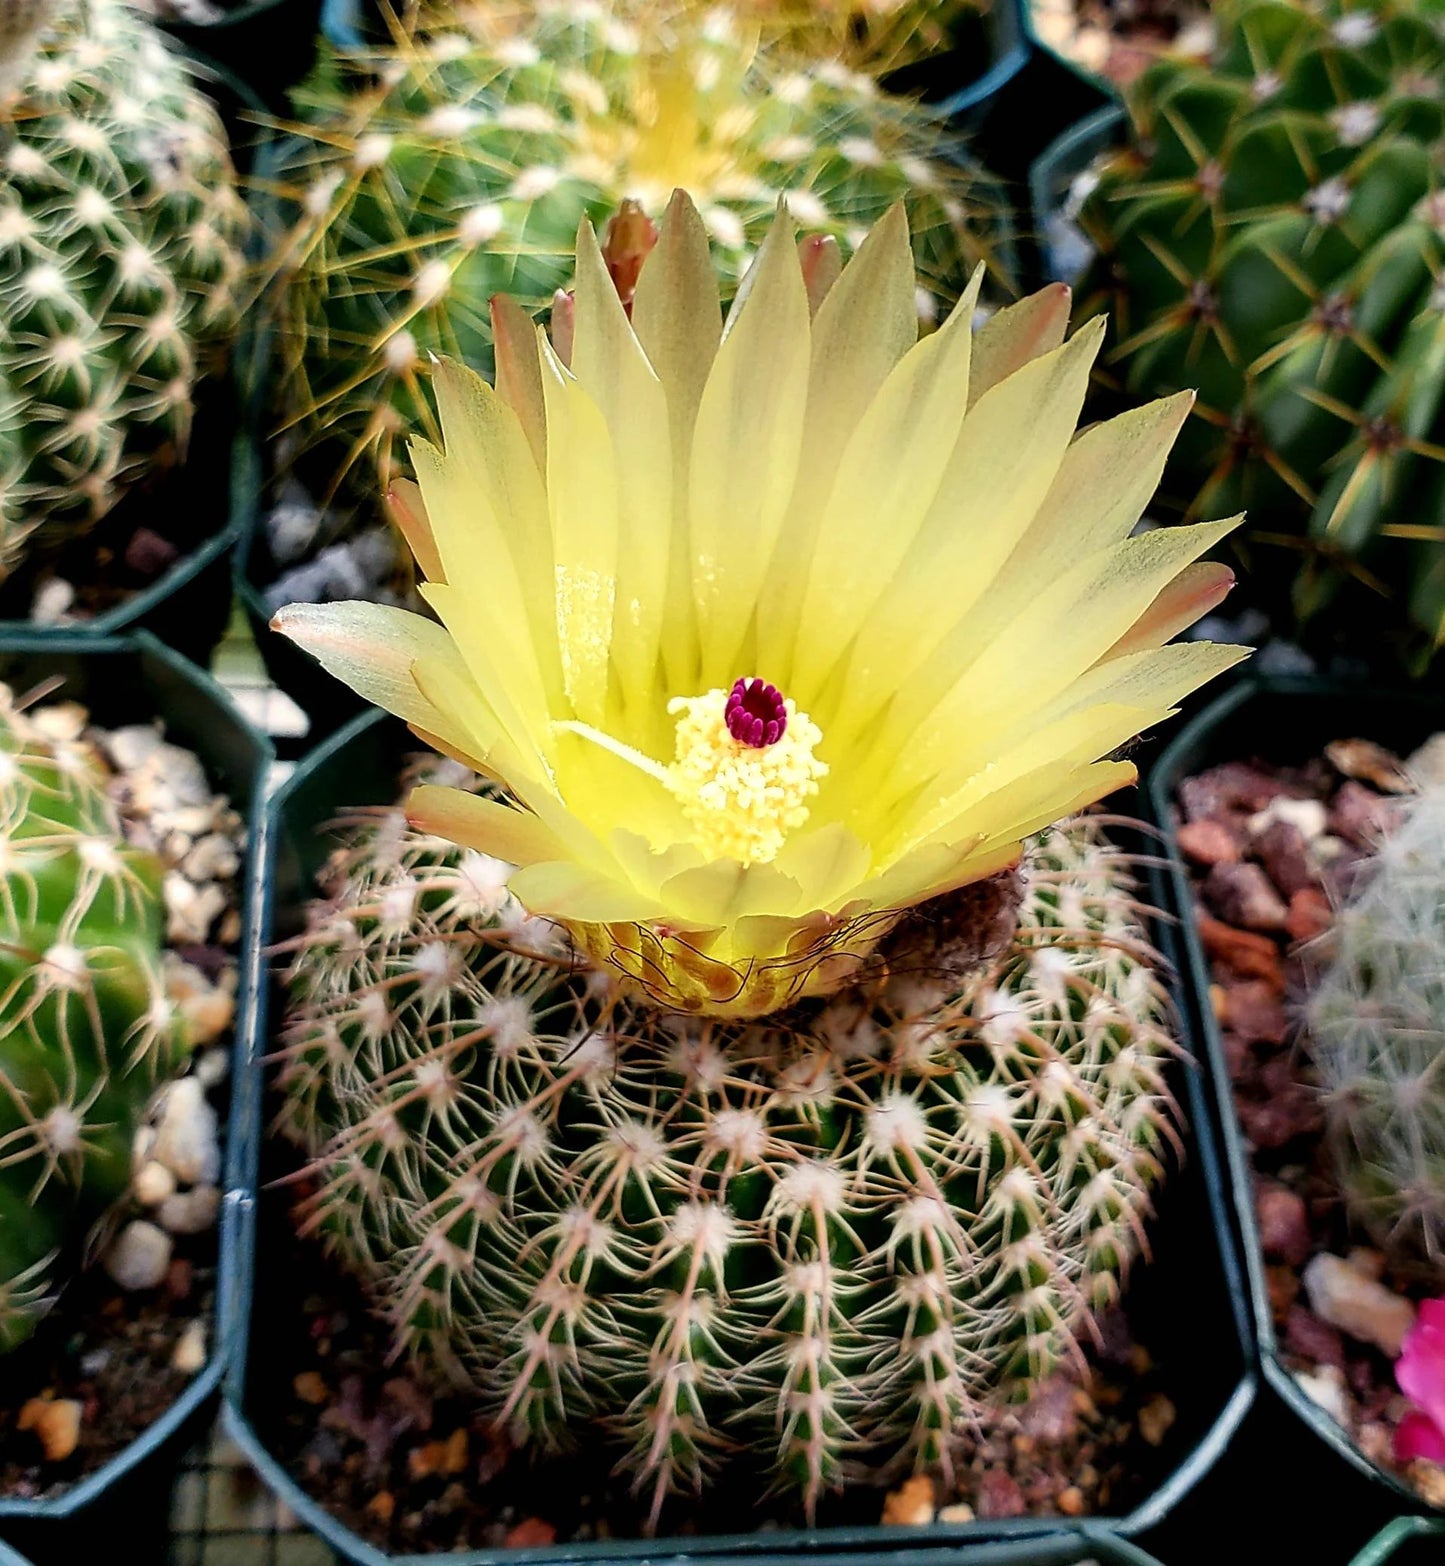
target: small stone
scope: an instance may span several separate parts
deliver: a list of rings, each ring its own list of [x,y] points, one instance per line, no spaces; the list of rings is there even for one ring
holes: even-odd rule
[[[978,1516],[986,1521],[1024,1515],[1027,1509],[1027,1502],[1017,1482],[1008,1470],[1000,1467],[990,1467],[981,1475],[976,1499]]]
[[[506,1548],[544,1547],[555,1543],[556,1530],[554,1525],[540,1518],[528,1517],[515,1525],[507,1533],[503,1542]]]
[[[76,591],[71,583],[60,577],[50,577],[40,584],[32,599],[30,617],[37,625],[56,625],[65,621],[75,601]]]
[[[1332,833],[1365,849],[1373,849],[1398,821],[1398,802],[1351,780],[1343,785],[1334,797],[1330,813],[1330,829]]]
[[[171,1170],[157,1160],[152,1159],[143,1166],[135,1178],[134,1193],[136,1198],[143,1206],[158,1207],[176,1192],[176,1180]]]
[[[179,1182],[187,1184],[210,1184],[217,1181],[220,1173],[219,1128],[216,1111],[206,1098],[204,1086],[195,1076],[187,1076],[171,1084],[165,1093],[157,1130],[154,1157],[172,1170]]]
[[[1378,1281],[1384,1278],[1386,1260],[1382,1251],[1366,1247],[1352,1247],[1347,1254],[1346,1259],[1349,1265],[1363,1276]]]
[[[326,1403],[330,1395],[325,1382],[320,1373],[313,1370],[299,1373],[293,1377],[293,1391],[298,1400],[312,1406],[320,1406]]]
[[[1439,1508],[1445,1508],[1445,1467],[1422,1458],[1411,1461],[1406,1470],[1406,1477],[1416,1493],[1430,1505]]]
[[[158,1287],[166,1277],[172,1254],[172,1240],[164,1230],[149,1222],[137,1219],[130,1222],[119,1233],[106,1254],[105,1263],[106,1271],[120,1288],[127,1291],[139,1291]]]
[[[61,1463],[72,1456],[78,1444],[82,1421],[83,1407],[80,1402],[66,1399],[32,1398],[22,1406],[16,1421],[17,1430],[33,1432],[40,1445],[46,1462]]]
[[[1201,912],[1198,918],[1198,930],[1207,955],[1240,976],[1262,978],[1282,994],[1284,988],[1283,966],[1278,948],[1268,937],[1248,931],[1243,931]]]
[[[1313,940],[1330,928],[1333,921],[1333,909],[1327,894],[1317,886],[1311,885],[1291,895],[1285,929],[1293,942],[1304,942]]]
[[[1250,818],[1247,824],[1251,835],[1256,838],[1265,834],[1274,823],[1286,824],[1296,829],[1307,844],[1317,839],[1327,830],[1328,812],[1321,800],[1277,797],[1261,812]]]
[[[1312,1244],[1307,1212],[1303,1199],[1290,1189],[1275,1181],[1261,1180],[1256,1187],[1255,1200],[1261,1246],[1267,1258],[1285,1262],[1297,1267],[1303,1265],[1310,1255]]]
[[[203,944],[207,941],[212,925],[227,907],[227,894],[220,885],[213,883],[198,887],[177,870],[165,874],[162,888],[167,917],[167,938],[174,944]]]
[[[1078,1434],[1079,1414],[1075,1398],[1076,1387],[1066,1376],[1051,1376],[1034,1389],[1028,1401],[1018,1413],[1022,1433],[1033,1440],[1049,1445],[1060,1445],[1074,1438]]]
[[[1357,738],[1333,742],[1325,747],[1325,758],[1345,777],[1362,781],[1386,793],[1398,794],[1413,793],[1416,787],[1415,780],[1395,755],[1374,742]]]
[[[1285,1325],[1285,1343],[1291,1352],[1317,1365],[1332,1365],[1344,1370],[1346,1360],[1344,1342],[1339,1332],[1303,1306],[1295,1305],[1288,1313]]]
[[[1288,821],[1276,820],[1254,839],[1253,849],[1274,887],[1286,898],[1314,884],[1315,876],[1307,856],[1307,840],[1298,828]]]
[[[29,714],[30,720],[35,729],[47,739],[64,743],[70,743],[80,739],[89,721],[89,711],[77,702],[55,702],[32,709]]]
[[[1058,1494],[1056,1502],[1059,1512],[1063,1515],[1073,1517],[1081,1516],[1085,1510],[1085,1499],[1083,1493],[1077,1486],[1071,1485]]]
[[[215,798],[201,760],[195,753],[176,745],[164,743],[148,759],[147,766],[152,775],[163,780],[176,802],[184,806],[209,807]]]
[[[962,1524],[974,1522],[976,1515],[972,1506],[965,1502],[954,1502],[937,1511],[936,1520],[941,1523]]]
[[[927,1475],[914,1475],[885,1497],[881,1519],[884,1526],[923,1526],[933,1522],[936,1502],[933,1479]]]
[[[175,1235],[202,1233],[214,1226],[220,1209],[220,1192],[217,1186],[203,1183],[187,1191],[173,1194],[160,1203],[156,1215],[156,1220],[162,1228]]]
[[[365,1507],[365,1512],[384,1527],[389,1525],[395,1512],[395,1497],[390,1491],[382,1490],[373,1495]]]
[[[239,856],[235,846],[227,836],[219,833],[211,833],[199,839],[180,865],[182,873],[196,883],[226,879],[235,875],[239,867]]]
[[[1289,1266],[1273,1265],[1266,1268],[1266,1284],[1272,1317],[1278,1323],[1283,1323],[1287,1318],[1290,1309],[1298,1298],[1300,1284],[1297,1271]]]
[[[1241,857],[1239,845],[1233,833],[1220,821],[1210,818],[1201,819],[1184,823],[1179,827],[1176,836],[1181,852],[1194,863],[1210,866],[1222,863],[1237,863]]]
[[[465,1428],[458,1428],[448,1439],[429,1442],[411,1449],[408,1454],[408,1471],[413,1480],[438,1475],[457,1475],[468,1467],[468,1438]]]
[[[1294,1381],[1305,1394],[1342,1426],[1348,1426],[1350,1405],[1344,1376],[1337,1366],[1323,1365],[1315,1372],[1294,1372]]]
[[[1203,895],[1215,913],[1229,925],[1251,931],[1279,930],[1284,927],[1288,912],[1287,907],[1258,864],[1215,864],[1203,884]]]
[[[230,1051],[224,1048],[211,1048],[203,1051],[196,1058],[193,1071],[197,1079],[208,1090],[218,1086],[227,1079],[230,1067]]]
[[[131,725],[103,733],[101,741],[116,768],[123,773],[139,770],[153,754],[161,748],[163,741],[159,730],[153,725]]]
[[[1315,1256],[1303,1272],[1303,1282],[1311,1307],[1319,1318],[1361,1342],[1371,1343],[1391,1358],[1398,1357],[1404,1337],[1414,1323],[1415,1309],[1412,1303],[1354,1267],[1345,1259],[1326,1252]]]
[[[127,541],[123,556],[124,566],[147,583],[154,581],[179,559],[179,551],[176,546],[151,528],[142,526],[136,528]]]
[[[204,1367],[207,1357],[206,1329],[203,1321],[195,1320],[188,1324],[178,1339],[172,1354],[171,1363],[172,1367],[184,1374],[193,1375]]]
[[[1243,1043],[1283,1044],[1287,1036],[1288,1024],[1283,1005],[1272,987],[1261,980],[1245,980],[1233,983],[1223,989],[1222,1012],[1217,1012],[1223,1025],[1239,1036]]]
[[[1168,1431],[1177,1420],[1177,1411],[1172,1401],[1162,1393],[1157,1393],[1139,1409],[1138,1422],[1140,1434],[1148,1445],[1156,1447],[1161,1445]]]

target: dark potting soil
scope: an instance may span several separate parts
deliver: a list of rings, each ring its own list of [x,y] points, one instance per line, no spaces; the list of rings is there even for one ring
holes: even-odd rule
[[[611,1470],[615,1454],[595,1441],[549,1461],[516,1451],[472,1402],[426,1385],[392,1356],[386,1327],[371,1316],[359,1288],[311,1241],[298,1238],[290,1209],[306,1195],[305,1181],[274,1167],[270,1176],[287,1181],[262,1200],[259,1251],[266,1259],[253,1325],[250,1402],[267,1443],[307,1490],[346,1526],[383,1549],[424,1552],[641,1537],[648,1509]],[[864,1525],[1127,1511],[1157,1480],[1161,1447],[1176,1416],[1168,1372],[1133,1335],[1126,1314],[1117,1311],[1100,1319],[1100,1342],[1086,1348],[1087,1366],[1047,1381],[1026,1406],[1004,1415],[966,1450],[951,1491],[924,1478],[888,1488],[857,1484],[820,1506],[818,1526]],[[687,1537],[802,1527],[802,1513],[768,1491],[768,1477],[739,1458],[699,1497],[673,1497],[664,1508],[661,1533]]]
[[[1320,1085],[1308,1054],[1302,1007],[1326,954],[1335,909],[1350,895],[1381,836],[1396,821],[1405,784],[1397,758],[1366,741],[1343,739],[1303,766],[1285,767],[1258,758],[1226,763],[1182,782],[1178,800],[1178,840],[1195,892],[1195,915],[1212,974],[1210,1001],[1219,1026],[1239,1120],[1253,1169],[1257,1220],[1280,1356],[1306,1392],[1330,1412],[1369,1459],[1405,1479],[1427,1502],[1445,1507],[1445,1468],[1419,1460],[1404,1466],[1393,1457],[1393,1432],[1410,1406],[1396,1386],[1392,1357],[1317,1315],[1304,1275],[1312,1259],[1326,1253],[1344,1259],[1399,1298],[1415,1302],[1445,1293],[1445,1268],[1433,1279],[1384,1256],[1350,1223],[1327,1144]]]

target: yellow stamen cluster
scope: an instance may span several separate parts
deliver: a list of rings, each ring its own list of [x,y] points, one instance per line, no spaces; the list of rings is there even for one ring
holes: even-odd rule
[[[813,754],[822,737],[819,727],[786,700],[787,724],[784,734],[772,745],[753,748],[733,738],[725,719],[728,692],[715,688],[702,696],[673,698],[668,707],[669,714],[681,714],[676,725],[676,759],[668,770],[667,785],[694,831],[698,845],[710,858],[733,858],[746,864],[771,862],[778,854],[789,832],[801,827],[809,817],[808,804],[829,768]]]

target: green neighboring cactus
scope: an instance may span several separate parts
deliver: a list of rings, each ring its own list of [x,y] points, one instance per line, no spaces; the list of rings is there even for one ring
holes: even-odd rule
[[[452,26],[432,25],[362,58],[335,57],[299,98],[301,120],[274,185],[288,229],[275,248],[271,312],[279,340],[280,409],[302,451],[325,445],[313,480],[330,495],[357,461],[369,457],[384,485],[405,468],[400,447],[415,432],[439,438],[428,382],[430,354],[455,356],[488,376],[493,370],[491,300],[505,293],[533,315],[572,283],[575,236],[584,216],[600,228],[625,198],[659,219],[674,186],[687,188],[702,209],[726,283],[736,285],[783,196],[806,232],[834,236],[850,249],[893,202],[906,198],[921,276],[938,297],[920,300],[928,312],[956,297],[998,224],[981,179],[942,155],[944,130],[935,117],[840,66],[786,63],[748,41],[735,18],[699,7],[620,7],[552,0],[514,25],[479,7]],[[374,493],[375,477],[365,471],[359,488]]]
[[[133,1139],[154,1089],[179,1068],[185,1055],[184,1031],[164,993],[160,956],[164,925],[159,861],[127,845],[94,762],[79,745],[53,744],[40,737],[6,695],[0,710],[0,1353],[25,1340],[49,1304],[62,1258],[127,1190],[131,1178]]]
[[[867,984],[750,1024],[712,1022],[632,1006],[601,972],[579,969],[552,926],[529,918],[506,891],[506,865],[409,832],[399,809],[363,819],[331,864],[331,899],[315,905],[295,953],[284,1045],[282,1126],[313,1159],[308,1222],[363,1279],[403,1348],[428,1369],[481,1396],[520,1440],[556,1449],[585,1421],[603,1422],[656,1515],[668,1491],[693,1488],[739,1442],[809,1509],[844,1478],[950,1466],[955,1432],[995,1403],[1023,1396],[1086,1335],[1091,1311],[1117,1300],[1172,1135],[1166,998],[1145,947],[1124,857],[1083,817],[1033,843],[1016,934],[1007,936],[1010,896],[955,930],[947,902],[902,927]]]
[[[1417,665],[1445,643],[1445,193],[1440,187],[1445,129],[1445,48],[1438,9],[1409,0],[1224,0],[1217,53],[1208,63],[1166,58],[1147,69],[1130,94],[1131,143],[1107,163],[1084,209],[1084,226],[1103,254],[1083,313],[1107,303],[1118,325],[1113,364],[1130,394],[1148,396],[1196,386],[1200,400],[1165,473],[1165,495],[1189,513],[1210,516],[1248,510],[1257,538],[1293,547],[1256,552],[1250,563],[1258,588],[1272,565],[1300,620],[1310,622],[1350,583],[1339,614],[1412,628]]]
[[[1435,784],[1409,803],[1403,821],[1381,844],[1372,876],[1335,924],[1333,956],[1310,1001],[1307,1038],[1326,1098],[1328,1123],[1341,1185],[1353,1217],[1401,1258],[1426,1259],[1437,1269],[1445,1258],[1445,951],[1445,785]]]
[[[18,566],[28,546],[56,546],[99,520],[133,483],[185,456],[195,383],[219,359],[237,323],[236,287],[242,264],[239,243],[245,219],[219,121],[146,19],[116,0],[0,0],[0,524],[0,579]]]

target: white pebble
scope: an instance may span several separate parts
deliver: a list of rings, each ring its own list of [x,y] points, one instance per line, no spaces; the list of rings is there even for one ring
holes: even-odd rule
[[[1297,827],[1307,843],[1319,838],[1325,833],[1328,821],[1327,809],[1321,801],[1312,799],[1294,799],[1277,797],[1262,811],[1249,818],[1248,825],[1251,834],[1257,835],[1266,830],[1274,821],[1281,821]]]
[[[104,735],[103,742],[115,766],[122,772],[138,770],[162,745],[161,735],[153,725],[132,725],[110,731]]]
[[[51,625],[62,623],[74,603],[76,595],[73,585],[61,578],[53,577],[43,582],[37,590],[31,605],[31,619],[40,625]]]
[[[173,1196],[176,1190],[176,1180],[171,1170],[157,1160],[153,1159],[144,1164],[136,1178],[134,1188],[135,1197],[144,1206],[156,1208]]]
[[[230,1052],[224,1048],[212,1048],[204,1051],[197,1056],[194,1067],[194,1074],[207,1090],[217,1086],[225,1080],[229,1072],[230,1064]]]
[[[1415,1309],[1412,1303],[1334,1254],[1322,1253],[1314,1257],[1301,1275],[1313,1312],[1323,1320],[1361,1342],[1371,1343],[1391,1358],[1398,1357],[1404,1337],[1414,1323]]]
[[[1301,1390],[1340,1425],[1349,1425],[1349,1405],[1344,1376],[1337,1366],[1324,1364],[1314,1373],[1296,1372],[1293,1377]]]
[[[196,843],[181,865],[182,872],[194,882],[201,882],[224,879],[234,875],[239,867],[239,858],[235,846],[225,835],[213,833],[203,837]]]
[[[156,1217],[161,1227],[171,1234],[198,1234],[214,1226],[220,1207],[220,1193],[216,1185],[197,1185],[189,1191],[175,1193],[160,1204]]]
[[[121,1288],[128,1291],[156,1288],[165,1278],[172,1257],[172,1241],[169,1235],[155,1225],[143,1220],[133,1220],[120,1231],[105,1258],[106,1271]]]
[[[217,1114],[206,1098],[204,1085],[193,1075],[172,1083],[165,1095],[158,1125],[154,1156],[171,1170],[179,1182],[192,1185],[213,1183],[219,1178],[220,1162]]]
[[[195,1374],[205,1365],[207,1356],[205,1323],[198,1319],[189,1324],[178,1339],[173,1352],[171,1363],[173,1368],[185,1374]]]

